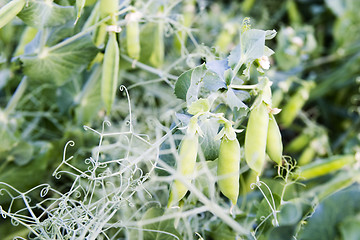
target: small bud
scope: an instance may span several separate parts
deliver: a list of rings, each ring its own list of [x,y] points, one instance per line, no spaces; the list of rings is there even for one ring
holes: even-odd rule
[[[262,57],[258,59],[259,64],[261,67],[262,68],[266,70],[268,70],[270,67],[270,62],[268,57],[266,56],[262,56]]]

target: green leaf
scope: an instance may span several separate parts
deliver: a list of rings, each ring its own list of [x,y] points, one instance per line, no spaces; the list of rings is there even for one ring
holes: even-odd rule
[[[83,87],[79,95],[78,105],[76,106],[75,113],[76,118],[78,123],[83,124],[87,124],[92,121],[102,106],[101,101],[100,82],[101,84],[101,66],[97,65],[89,77],[87,81]]]
[[[268,32],[261,30],[251,29],[242,33],[240,37],[240,44],[232,50],[228,58],[229,66],[235,70],[236,73],[245,63],[246,69],[242,72],[249,80],[250,74],[250,67],[253,62],[260,57],[264,56],[265,44],[265,38]]]
[[[201,65],[196,67],[192,73],[191,76],[190,86],[189,87],[186,96],[186,101],[188,106],[190,106],[190,104],[198,99],[198,96],[201,88],[203,84],[203,78],[206,72],[206,65],[204,64]]]
[[[52,1],[32,0],[33,1],[28,1],[24,8],[18,15],[19,18],[23,20],[26,24],[35,28],[51,27],[65,24],[68,21],[72,19],[74,20],[74,13],[75,11],[73,6],[61,6],[54,3]]]
[[[25,74],[31,79],[46,82],[55,82],[58,86],[69,80],[74,74],[80,73],[95,56],[98,52],[97,48],[93,44],[91,39],[89,36],[85,36],[76,40],[64,43],[60,43],[59,47],[45,48],[41,53],[37,54],[26,55],[20,58],[23,63]]]
[[[208,69],[218,75],[221,80],[225,81],[224,76],[225,71],[230,68],[228,65],[228,60],[226,59],[222,59],[224,60],[217,60],[211,61],[207,63],[206,64],[207,69]]]
[[[241,56],[241,47],[239,43],[230,53],[229,57],[228,58],[228,63],[231,68],[234,69],[236,65],[237,65],[240,60]]]
[[[199,99],[196,101],[192,102],[190,106],[188,108],[188,113],[193,114],[191,115],[196,115],[197,113],[204,112],[208,112],[210,109],[210,105],[208,100],[206,99]]]
[[[226,93],[226,102],[229,107],[233,110],[235,111],[240,109],[242,108],[247,109],[248,107],[243,102],[243,100],[247,99],[249,96],[247,92],[235,90],[230,88]]]
[[[299,239],[304,240],[310,240],[314,239],[321,240],[336,239],[337,235],[336,226],[346,218],[353,216],[360,213],[360,205],[358,204],[360,200],[360,189],[358,185],[355,185],[354,187],[341,191],[327,198],[322,202],[316,206],[315,211],[309,219],[307,223],[302,230],[299,235]]]
[[[186,100],[186,98],[187,92],[190,86],[191,78],[192,73],[194,69],[191,69],[181,74],[178,78],[175,84],[175,90],[174,88],[175,94],[176,96],[181,99]]]
[[[281,227],[277,227],[273,229],[272,229],[268,235],[270,237],[266,238],[268,239],[285,240],[294,239],[293,236],[295,231],[295,227],[291,226],[279,226]]]
[[[174,90],[175,94],[177,97],[186,101],[188,106],[193,102],[197,100],[200,89],[203,84],[203,78],[206,72],[206,68],[205,64],[201,64],[203,65],[198,66],[193,69],[187,71],[180,75],[178,79],[175,84],[175,88]]]
[[[142,227],[143,235],[143,239],[146,240],[172,240],[176,238],[173,236],[177,236],[180,239],[182,239],[180,234],[179,233],[174,227],[174,221],[175,220],[172,219],[168,220],[164,220],[149,224],[143,225]],[[145,212],[142,218],[143,221],[149,220],[160,217],[164,214],[164,210],[160,208],[154,207],[152,207]]]
[[[262,30],[252,29],[251,30],[245,31],[241,36],[241,41],[240,43],[241,47],[241,51],[242,57],[246,58],[245,63],[247,63],[263,56],[264,54],[265,42],[265,38],[266,32]]]
[[[2,120],[1,118],[5,118],[7,116],[3,115],[2,115],[3,113],[0,109],[0,152],[2,156],[3,153],[1,152],[5,152],[11,149],[14,143],[16,143],[17,140],[18,142],[18,138],[9,126],[9,125],[1,121]]]
[[[286,202],[282,205],[280,207],[280,211],[278,215],[279,220],[279,224],[282,226],[289,225],[293,225],[295,224],[301,219],[302,215],[302,210],[301,203],[298,201],[300,200],[291,200],[293,201]]]
[[[339,224],[338,228],[339,228],[342,238],[342,239],[351,240],[358,240],[360,235],[360,227],[359,229],[360,223],[360,216],[359,214],[356,216],[352,216],[348,218],[347,218]]]
[[[32,145],[26,142],[20,142],[14,146],[10,153],[10,155],[14,158],[14,162],[19,166],[21,166],[25,165],[31,161],[34,151],[34,149]]]
[[[220,139],[214,139],[217,135],[220,124],[219,124],[217,119],[207,119],[203,121],[201,121],[200,127],[204,134],[204,136],[200,142],[203,153],[206,160],[213,160],[217,158],[218,156],[220,144]]]
[[[215,73],[210,71],[205,73],[203,80],[203,87],[209,90],[214,92],[222,88],[226,89],[226,85],[224,81]]]
[[[54,160],[54,156],[56,156],[57,152],[54,152],[54,148],[52,144],[38,141],[33,144],[35,149],[33,155],[37,157],[35,159],[22,166],[18,166],[14,163],[10,164],[0,171],[0,182],[5,182],[11,185],[16,188],[20,191],[26,191],[44,181],[49,172],[47,168],[49,162]],[[0,205],[2,201],[0,197]]]

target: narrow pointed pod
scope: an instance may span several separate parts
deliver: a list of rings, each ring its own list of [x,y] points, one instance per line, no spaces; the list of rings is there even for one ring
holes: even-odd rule
[[[315,86],[313,82],[307,82],[309,83],[304,83],[304,85],[300,87],[300,89],[292,96],[290,98],[283,108],[281,113],[280,114],[280,120],[284,127],[289,127],[293,122],[297,116],[300,111],[303,107],[309,98],[311,89]]]
[[[195,12],[196,7],[195,6],[196,1],[192,0],[186,0],[182,3],[184,4],[182,17],[180,20],[184,28],[189,28],[191,25],[194,18]],[[174,38],[174,46],[177,52],[180,53],[182,48],[182,46],[186,46],[188,36],[185,30],[186,29],[182,29],[178,31]]]
[[[308,146],[311,140],[311,136],[307,133],[306,132],[302,133],[292,140],[291,142],[286,145],[285,150],[286,153],[297,153],[301,151],[307,146]]]
[[[316,150],[309,144],[310,145],[306,148],[304,150],[301,154],[297,162],[298,166],[303,166],[309,164],[316,156]]]
[[[0,9],[0,28],[1,28],[11,21],[12,19],[16,17],[16,16],[23,8],[25,6],[26,0],[12,0]]]
[[[116,25],[117,20],[118,18],[116,14],[118,11],[118,0],[100,0],[99,3],[99,7],[95,6],[94,10],[98,11],[98,16],[100,16],[100,20],[107,17],[111,18],[105,22],[107,23],[102,23],[96,30],[93,39],[95,45],[99,48],[103,48],[103,46],[106,40],[107,30],[108,25]]]
[[[157,24],[156,28],[155,29],[153,41],[154,46],[149,60],[152,66],[156,67],[157,68],[161,67],[163,65],[165,52],[164,37],[164,23],[161,19]]]
[[[191,183],[191,176],[193,175],[195,168],[199,142],[198,141],[198,136],[195,132],[195,134],[186,135],[182,141],[180,145],[179,156],[177,164],[177,171],[181,176],[185,178],[188,183]],[[188,190],[188,188],[179,179],[175,179],[172,185],[168,202],[168,208],[180,201],[184,197]]]
[[[356,161],[355,155],[354,155],[348,154],[350,155],[341,155],[333,156],[329,158],[315,161],[308,164],[304,166],[302,166],[294,173],[294,177],[296,178],[300,177],[301,180],[307,180],[326,175],[327,174],[337,171],[348,165],[355,163]]]
[[[281,134],[277,123],[275,118],[272,113],[271,115],[270,113],[269,118],[268,130],[267,135],[266,152],[270,158],[272,160],[278,164],[279,165],[281,165],[282,161],[283,147],[281,136]]]
[[[221,142],[219,152],[217,172],[218,179],[219,177],[218,183],[220,190],[226,197],[230,199],[233,205],[236,205],[239,193],[239,182],[240,160],[240,145],[237,139],[231,140],[224,136]]]
[[[116,37],[116,33],[110,31],[109,35],[109,39],[107,43],[104,56],[102,69],[101,90],[101,97],[106,109],[107,113],[109,115],[114,101],[116,92],[119,73],[119,46]]]
[[[135,12],[130,12],[126,17],[127,24],[126,27],[126,38],[127,50],[128,56],[134,59],[138,60],[140,56],[140,40],[139,35],[140,37],[139,18],[139,13]]]
[[[265,102],[261,101],[259,105],[255,106],[250,113],[248,124],[246,129],[245,140],[245,158],[248,165],[251,169],[255,171],[259,175],[261,175],[265,161],[265,152],[266,148],[267,138],[269,119],[269,111],[267,106]]]

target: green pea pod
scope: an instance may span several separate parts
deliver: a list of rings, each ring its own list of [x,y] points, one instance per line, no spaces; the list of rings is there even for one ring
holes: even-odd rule
[[[332,172],[339,170],[345,166],[355,162],[355,156],[353,155],[337,155],[339,156],[334,156],[330,158],[316,161],[301,167],[299,169],[296,173],[295,171],[294,177],[299,177],[303,180],[307,180],[318,177],[323,176]]]
[[[26,0],[12,0],[0,9],[0,28],[1,28],[11,21],[14,17],[15,18],[18,13],[22,10],[26,2]]]
[[[230,199],[233,205],[236,205],[239,193],[239,181],[240,159],[240,146],[238,141],[236,138],[233,140],[229,140],[225,135],[221,142],[219,152],[217,172],[217,176],[219,177],[218,183],[220,190],[226,197]]]
[[[164,59],[164,46],[165,48],[164,41],[164,22],[160,21],[157,25],[155,29],[153,41],[154,46],[151,54],[149,60],[152,66],[156,67],[160,67],[163,65]]]
[[[319,186],[320,187],[314,188],[316,196],[319,202],[320,202],[327,197],[334,193],[351,185],[355,182],[359,182],[360,181],[360,177],[358,173],[353,171],[349,171],[348,173],[347,171],[338,174],[329,181],[324,184]]]
[[[284,127],[289,127],[292,123],[298,114],[299,112],[305,104],[308,99],[309,99],[309,94],[312,87],[313,89],[313,83],[309,82],[311,83],[307,83],[303,86],[292,96],[291,97],[282,110],[281,114],[280,112],[281,122]]]
[[[197,3],[193,0],[186,0],[184,4],[184,8],[183,9],[184,13],[182,14],[182,18],[183,17],[181,22],[184,28],[187,28],[191,26],[194,17],[195,11],[195,3]],[[187,34],[185,30],[183,29],[178,31],[174,38],[174,46],[178,53],[179,52],[180,54],[183,44],[185,47],[187,40]]]
[[[279,87],[278,89],[276,89],[272,95],[272,108],[278,108],[280,105],[283,99],[284,95],[283,90],[282,91]]]
[[[302,23],[302,18],[297,6],[294,0],[287,0],[286,7],[287,7],[288,15],[289,18],[292,25],[297,25]]]
[[[127,22],[126,29],[126,38],[127,50],[129,57],[138,60],[140,56],[140,40],[139,38],[140,34],[139,21],[138,23],[139,14],[135,12],[131,12],[133,13],[129,13],[126,17]]]
[[[279,128],[273,114],[270,114],[269,120],[268,131],[267,136],[266,151],[271,160],[275,162],[279,165],[281,165],[282,161],[283,146],[282,142],[281,135]]]
[[[119,48],[116,37],[116,33],[110,32],[108,41],[106,47],[103,62],[102,70],[101,89],[101,94],[102,100],[105,105],[108,114],[110,114],[111,109],[114,101],[118,82],[119,70]]]
[[[297,153],[304,149],[310,142],[311,139],[308,133],[302,133],[291,141],[285,148],[285,152],[290,153]]]
[[[247,173],[240,175],[244,178],[242,179],[241,180],[241,190],[240,194],[243,195],[245,195],[253,191],[253,187],[252,189],[251,184],[256,183],[258,178],[258,174],[254,171],[250,169],[246,172]]]
[[[302,153],[299,158],[297,162],[297,163],[299,166],[303,166],[308,164],[315,158],[316,154],[316,152],[314,148],[310,145],[302,152]]]
[[[180,147],[179,156],[179,160],[177,164],[177,172],[185,178],[190,178],[193,174],[195,169],[196,161],[198,150],[198,138],[197,134],[192,134],[185,137],[182,141]],[[172,185],[168,202],[168,208],[180,201],[184,197],[188,190],[188,189],[179,179],[175,179]],[[190,183],[191,180],[187,179]]]
[[[109,16],[113,17],[107,23],[111,24],[115,24],[113,20],[116,22],[115,14],[118,12],[118,0],[100,0],[100,17],[103,18]]]
[[[268,127],[269,121],[269,111],[265,103],[262,100],[259,105],[253,108],[250,114],[246,131],[245,138],[245,158],[248,165],[251,169],[255,171],[259,175],[261,175],[262,170],[265,163],[265,154],[267,138]]]

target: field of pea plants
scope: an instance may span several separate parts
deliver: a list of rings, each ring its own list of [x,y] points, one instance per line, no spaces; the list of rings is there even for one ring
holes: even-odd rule
[[[300,240],[358,240],[360,235],[360,21],[359,0],[246,0],[240,1],[188,0],[0,0],[0,239],[69,240]]]

